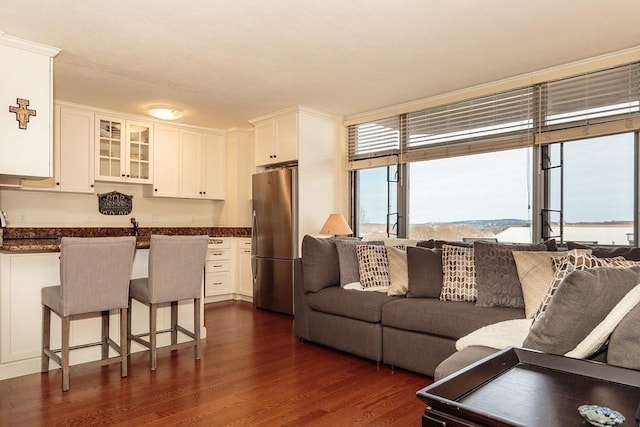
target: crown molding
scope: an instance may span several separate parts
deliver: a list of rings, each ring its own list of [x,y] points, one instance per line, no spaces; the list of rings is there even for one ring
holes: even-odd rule
[[[3,32],[0,32],[0,45],[16,48],[51,57],[52,58],[56,57],[61,51],[61,49],[38,43],[26,40],[11,36]]]

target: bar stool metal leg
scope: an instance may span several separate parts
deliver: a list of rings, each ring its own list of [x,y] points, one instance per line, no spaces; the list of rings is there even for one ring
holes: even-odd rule
[[[41,372],[46,373],[49,369],[49,355],[45,352],[50,350],[50,336],[51,328],[50,330],[51,320],[51,312],[50,308],[43,304],[42,317],[42,341],[41,364]]]
[[[61,336],[62,342],[62,351],[61,355],[63,383],[62,387],[63,391],[69,390],[69,350],[70,330],[70,326],[71,316],[66,316],[62,318],[62,332]]]
[[[150,309],[150,333],[149,338],[150,352],[150,356],[151,370],[156,370],[157,364],[157,346],[156,339],[157,317],[157,304],[152,303],[149,305]]]
[[[121,368],[121,377],[125,378],[128,374],[128,324],[129,310],[126,308],[120,309],[120,346]]]
[[[196,359],[200,359],[201,355],[201,340],[200,336],[201,332],[201,299],[197,297],[194,301],[194,317],[195,351],[195,355]]]
[[[171,304],[171,344],[176,346],[177,342],[178,330],[177,324],[178,326],[178,301],[172,301]]]
[[[109,343],[108,343],[110,320],[109,315],[109,311],[102,311],[101,314],[102,319],[101,346],[101,356],[102,360],[106,360],[109,356]]]

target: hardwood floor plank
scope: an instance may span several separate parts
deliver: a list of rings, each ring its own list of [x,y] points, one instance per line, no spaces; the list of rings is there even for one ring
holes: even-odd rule
[[[158,370],[149,371],[148,352],[132,354],[129,359],[129,376],[121,380],[119,364],[100,367],[79,365],[71,368],[71,388],[69,392],[62,393],[60,370],[53,370],[46,374],[36,374],[0,381],[0,426],[52,426],[99,425],[134,426],[141,425],[204,426],[419,426],[424,406],[415,396],[416,391],[430,383],[430,378],[400,370],[392,370],[386,366],[307,342],[300,342],[294,335],[292,317],[254,309],[250,304],[238,302],[208,304],[205,308],[205,322],[208,334],[200,361],[195,361],[192,348],[158,351]]]

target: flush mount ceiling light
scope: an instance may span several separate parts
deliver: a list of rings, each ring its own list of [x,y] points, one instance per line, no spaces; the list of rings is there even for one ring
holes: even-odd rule
[[[152,107],[145,112],[150,116],[162,120],[176,120],[184,116],[184,112],[170,107]]]

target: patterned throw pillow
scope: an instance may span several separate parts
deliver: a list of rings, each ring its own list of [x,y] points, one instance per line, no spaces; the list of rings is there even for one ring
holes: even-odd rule
[[[546,310],[553,296],[564,279],[573,271],[590,269],[598,267],[611,267],[624,268],[640,266],[640,262],[626,260],[622,257],[610,258],[598,258],[587,252],[582,249],[575,249],[569,251],[566,256],[560,259],[554,259],[553,261],[556,266],[554,277],[541,305],[534,318],[534,324]]]
[[[356,250],[360,280],[363,289],[375,288],[386,291],[390,285],[389,270],[389,265],[387,255],[387,247],[380,245],[357,245]]]
[[[447,301],[475,301],[477,297],[474,257],[473,247],[467,247],[451,246],[446,244],[442,246],[443,285],[440,296],[440,300]]]

